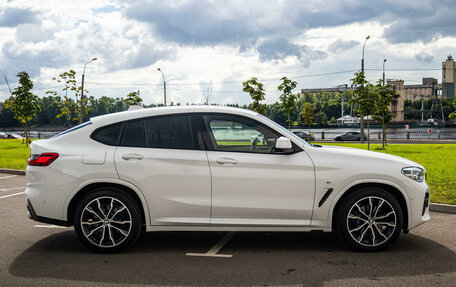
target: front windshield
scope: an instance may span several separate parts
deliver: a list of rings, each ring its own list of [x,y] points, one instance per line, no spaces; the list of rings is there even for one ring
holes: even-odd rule
[[[258,114],[258,116],[266,120],[272,125],[276,127],[276,128],[280,130],[287,135],[287,137],[295,139],[295,140],[304,144],[308,146],[312,146],[312,145],[308,143],[303,139],[302,139],[287,129],[283,127],[277,123],[266,117],[260,114]]]

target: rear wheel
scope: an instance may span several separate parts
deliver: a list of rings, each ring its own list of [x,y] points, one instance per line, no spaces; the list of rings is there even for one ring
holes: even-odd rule
[[[75,230],[80,240],[88,247],[96,251],[107,253],[120,251],[130,246],[137,238],[140,233],[141,225],[141,216],[139,208],[133,199],[119,190],[113,189],[99,189],[84,197],[77,207],[74,218],[74,224]]]
[[[351,247],[356,250],[365,251],[377,251],[386,248],[394,242],[399,236],[403,226],[403,212],[396,198],[384,190],[376,187],[366,187],[357,191],[344,200],[337,212],[336,217],[336,229],[340,237]]]

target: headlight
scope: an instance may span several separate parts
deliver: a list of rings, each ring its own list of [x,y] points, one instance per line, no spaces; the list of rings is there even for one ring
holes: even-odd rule
[[[425,172],[422,168],[416,167],[407,167],[402,169],[402,174],[416,181],[421,182],[423,181],[425,176]]]

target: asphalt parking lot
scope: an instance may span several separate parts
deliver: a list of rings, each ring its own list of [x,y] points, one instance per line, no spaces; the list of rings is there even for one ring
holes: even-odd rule
[[[316,233],[290,233],[240,232],[236,233],[214,232],[164,232],[143,234],[133,247],[124,253],[105,255],[92,253],[80,244],[72,228],[58,228],[29,220],[26,215],[24,187],[25,177],[0,173],[0,286],[77,286],[149,285],[252,286],[294,285],[299,286],[350,286],[357,285],[394,286],[398,285],[419,286],[439,285],[444,286],[456,286],[456,214],[432,213],[430,222],[404,235],[388,250],[377,253],[360,253],[350,251],[335,237],[330,234]],[[205,256],[190,256],[192,252]],[[214,254],[223,256],[218,257],[208,256]]]

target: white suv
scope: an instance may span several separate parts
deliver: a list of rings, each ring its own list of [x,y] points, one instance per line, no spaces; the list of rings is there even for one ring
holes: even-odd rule
[[[105,252],[118,251],[132,245],[143,228],[147,231],[336,231],[347,244],[358,250],[380,250],[394,242],[402,231],[406,232],[428,220],[429,189],[425,181],[425,169],[418,164],[400,157],[356,149],[311,145],[272,121],[252,111],[225,107],[192,106],[154,108],[123,112],[96,117],[85,123],[49,139],[32,142],[27,171],[28,214],[33,219],[41,222],[74,227],[81,241],[94,250]]]

